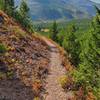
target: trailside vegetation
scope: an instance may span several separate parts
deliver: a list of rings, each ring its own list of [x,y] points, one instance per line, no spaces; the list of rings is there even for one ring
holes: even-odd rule
[[[15,6],[14,0],[0,0],[0,9],[2,10],[7,14],[12,17],[18,22],[22,25],[22,27],[26,29],[26,31],[30,32],[34,32],[33,27],[33,23],[29,15],[29,10],[30,10],[25,0],[22,0],[20,6],[18,7]]]
[[[97,14],[96,15],[91,22],[91,27],[89,27],[87,32],[83,33],[81,36],[77,36],[79,28],[78,28],[73,24],[67,26],[67,30],[61,33],[61,31],[58,35],[57,39],[56,39],[59,44],[68,52],[69,59],[74,66],[76,66],[76,68],[72,71],[69,73],[73,79],[74,84],[73,88],[70,88],[74,91],[78,91],[78,93],[76,93],[77,99],[78,100],[79,100],[80,97],[80,100],[100,100],[100,11],[96,6],[97,12]],[[66,84],[68,84],[67,82]]]

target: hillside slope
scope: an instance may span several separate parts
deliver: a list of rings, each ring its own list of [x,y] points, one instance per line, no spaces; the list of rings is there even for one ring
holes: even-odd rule
[[[44,80],[48,72],[49,57],[50,57],[49,53],[49,49],[47,44],[42,40],[38,37],[36,37],[31,34],[25,32],[21,27],[5,14],[1,11],[0,12],[0,96],[5,99],[16,100],[34,100],[32,99],[36,96],[40,96],[40,92],[44,84]]]
[[[21,100],[32,100],[38,98],[38,97],[42,100],[46,97],[46,100],[50,100],[49,98],[51,98],[51,100],[59,99],[60,98],[64,100],[65,100],[70,96],[66,94],[63,90],[61,86],[58,81],[58,78],[61,76],[66,74],[66,69],[70,70],[70,63],[68,63],[68,59],[67,61],[64,55],[65,55],[65,51],[54,42],[44,37],[40,36],[33,35],[24,31],[18,23],[14,22],[12,18],[10,18],[5,14],[1,11],[0,12],[0,94],[1,98],[0,99]],[[57,97],[55,97],[59,95],[59,98]],[[51,94],[54,93],[54,95]],[[59,94],[60,92],[61,94],[61,95]]]
[[[65,100],[73,97],[73,95],[71,93],[67,94],[64,92],[61,86],[58,81],[58,78],[61,76],[66,74],[66,69],[70,70],[70,63],[68,63],[68,59],[67,61],[64,55],[65,55],[65,51],[54,42],[53,41],[41,36],[33,35],[29,33],[28,33],[24,30],[21,27],[18,23],[14,22],[12,18],[10,18],[5,14],[1,11],[0,12],[0,99],[19,100],[31,100],[41,98],[38,100],[44,100],[45,97],[46,99],[47,100],[61,100],[59,98]],[[58,97],[58,90],[61,95],[59,93],[59,97],[58,99],[57,95]],[[54,95],[52,94],[53,92],[54,94]]]

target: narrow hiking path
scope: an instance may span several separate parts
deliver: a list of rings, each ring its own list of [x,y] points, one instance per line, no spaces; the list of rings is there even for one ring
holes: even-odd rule
[[[46,89],[47,95],[45,96],[45,100],[69,100],[67,99],[68,95],[68,94],[64,92],[64,91],[60,85],[59,82],[59,77],[63,76],[66,72],[66,68],[65,70],[64,66],[62,66],[62,58],[60,57],[60,53],[58,48],[57,48],[55,44],[52,43],[46,39],[43,40],[48,44],[48,45],[50,49],[50,56],[51,54],[50,63],[50,69],[49,74],[46,80],[47,85],[46,83]]]

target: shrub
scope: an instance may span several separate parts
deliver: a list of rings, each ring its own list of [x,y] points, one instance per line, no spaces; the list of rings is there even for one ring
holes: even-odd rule
[[[61,84],[62,88],[64,88],[65,89],[67,85],[67,82],[68,80],[66,75],[62,76],[59,78],[59,83]]]
[[[1,42],[0,44],[0,53],[5,53],[7,50],[5,46],[5,44],[4,46]]]
[[[40,100],[40,98],[39,97],[35,97],[34,100]]]
[[[14,72],[12,71],[8,71],[7,74],[7,78],[9,79],[13,79],[14,75]]]

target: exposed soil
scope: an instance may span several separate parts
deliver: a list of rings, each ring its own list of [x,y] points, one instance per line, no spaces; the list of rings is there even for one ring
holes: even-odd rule
[[[13,98],[9,100],[34,100],[32,99],[36,96],[41,96],[40,94],[43,88],[45,83],[44,81],[48,73],[48,69],[50,54],[49,49],[47,44],[38,37],[38,38],[31,34],[25,31],[16,23],[5,14],[2,12],[0,12],[0,16],[3,16],[4,18],[3,23],[1,23],[0,28],[0,44],[3,44],[6,48],[7,49],[6,53],[2,54],[0,54],[0,98],[4,97],[5,100],[5,97],[9,99],[9,98]]]

